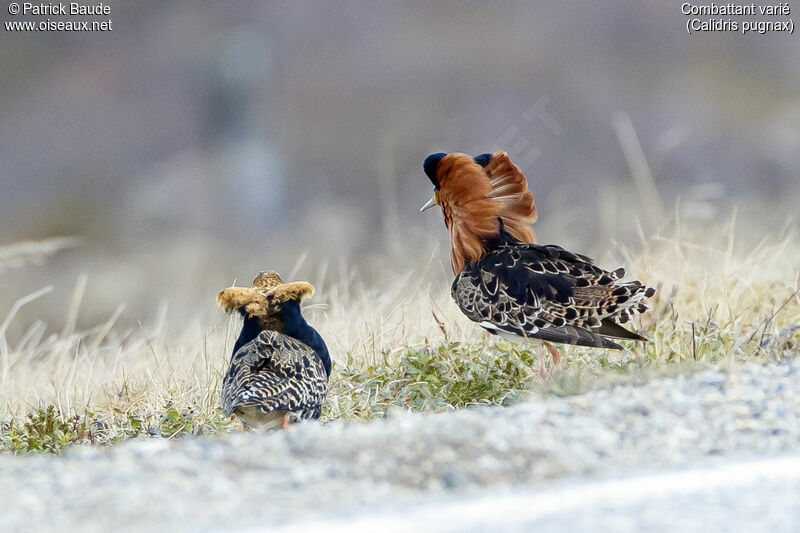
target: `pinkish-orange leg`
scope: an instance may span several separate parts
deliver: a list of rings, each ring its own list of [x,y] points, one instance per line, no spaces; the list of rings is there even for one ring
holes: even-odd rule
[[[282,418],[280,427],[284,430],[288,428],[290,419],[290,417],[289,413],[286,413]]]
[[[552,379],[550,373],[548,372],[544,363],[544,360],[540,360],[540,375],[542,378],[544,382],[548,383],[552,381]]]
[[[560,364],[561,356],[557,349],[553,345],[546,341],[542,341],[544,345],[551,355],[554,365],[557,366]]]

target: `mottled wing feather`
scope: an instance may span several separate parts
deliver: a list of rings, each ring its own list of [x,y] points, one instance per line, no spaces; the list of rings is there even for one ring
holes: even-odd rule
[[[222,402],[224,411],[230,416],[237,408],[254,407],[265,414],[277,411],[286,411],[294,413],[300,418],[318,418],[327,390],[327,376],[321,360],[307,345],[293,338],[274,331],[263,331],[255,339],[241,347],[232,357],[230,366],[223,379],[222,390]]]
[[[529,244],[508,240],[482,259],[466,266],[453,282],[452,295],[458,305],[468,317],[494,333],[508,333],[522,337],[594,347],[621,348],[618,344],[608,340],[604,336],[641,340],[639,336],[619,326],[647,308],[642,301],[656,292],[637,281],[624,282],[618,281],[624,274],[624,268],[609,272],[595,265],[589,257],[570,252],[557,246]]]

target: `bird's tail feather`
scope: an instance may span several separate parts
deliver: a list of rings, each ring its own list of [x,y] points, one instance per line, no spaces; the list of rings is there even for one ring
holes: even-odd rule
[[[598,334],[611,337],[630,340],[642,341],[646,341],[646,338],[634,332],[628,330],[608,318],[606,318],[601,321],[601,327],[596,330]]]
[[[536,333],[531,334],[529,338],[542,340],[551,342],[591,347],[614,349],[622,349],[622,346],[600,335],[586,329],[567,325],[560,327],[553,327],[541,328]],[[494,331],[513,341],[518,342],[523,338],[517,332],[507,332],[500,329]]]

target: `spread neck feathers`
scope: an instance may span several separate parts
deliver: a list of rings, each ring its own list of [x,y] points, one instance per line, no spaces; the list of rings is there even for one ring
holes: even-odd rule
[[[442,208],[446,225],[450,233],[451,247],[451,265],[455,274],[460,273],[466,264],[474,262],[485,255],[487,241],[499,234],[501,226],[518,241],[535,243],[535,234],[530,225],[538,218],[532,192],[528,190],[526,178],[520,169],[512,162],[505,151],[498,151],[490,156],[484,155],[475,159],[464,153],[450,153],[441,158],[435,170],[437,202]]]
[[[289,302],[301,302],[303,298],[314,294],[314,287],[310,283],[303,281],[284,283],[275,271],[261,272],[255,279],[252,287],[231,287],[223,290],[217,296],[217,302],[220,307],[227,312],[237,311],[246,319],[255,319],[262,329],[273,330],[283,332],[283,323],[280,316],[283,304]]]
[[[292,337],[308,345],[320,358],[329,377],[331,369],[331,360],[326,344],[318,332],[305,321],[300,308],[300,304],[303,298],[314,294],[315,289],[310,283],[303,281],[284,283],[276,271],[261,272],[254,280],[252,287],[230,287],[217,294],[217,303],[224,311],[231,312],[238,311],[244,318],[242,329],[233,349],[233,355],[245,344],[255,338],[264,330],[276,331]]]

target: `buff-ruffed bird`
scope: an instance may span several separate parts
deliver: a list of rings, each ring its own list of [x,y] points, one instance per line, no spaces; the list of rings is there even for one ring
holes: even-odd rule
[[[531,224],[537,220],[537,209],[525,176],[504,151],[472,157],[463,153],[436,153],[425,158],[423,170],[434,185],[433,198],[422,207],[421,212],[436,205],[441,207],[451,243],[450,258],[455,277],[450,294],[466,316],[493,334],[500,334],[512,340],[541,339],[558,365],[561,356],[549,342],[603,348],[622,349],[611,338],[642,341],[647,339],[621,326],[648,308],[643,301],[656,291],[638,281],[620,281],[626,272],[623,267],[610,272],[599,267],[589,258],[554,245],[537,245]]]
[[[292,422],[319,418],[326,395],[331,368],[331,360],[326,344],[318,332],[308,324],[302,315],[300,305],[302,298],[314,294],[314,288],[310,283],[302,281],[284,283],[275,271],[258,273],[251,287],[230,287],[220,292],[217,297],[218,305],[227,312],[239,312],[244,320],[240,334],[234,346],[231,361],[222,383],[222,406],[227,416],[236,415],[249,427],[272,428],[279,426],[284,429]]]

